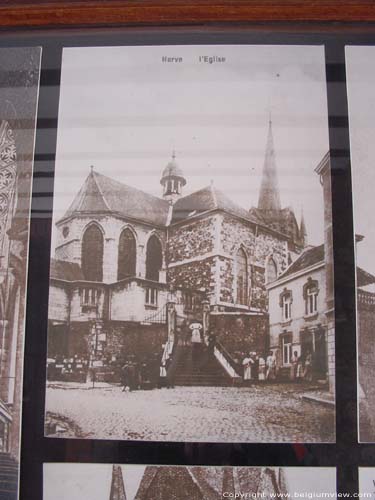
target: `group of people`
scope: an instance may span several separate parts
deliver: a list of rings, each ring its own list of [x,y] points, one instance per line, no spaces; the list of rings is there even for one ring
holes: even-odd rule
[[[158,368],[158,358],[154,359],[146,359],[139,362],[136,361],[135,356],[129,356],[125,358],[125,362],[121,367],[121,383],[123,391],[132,391],[143,388],[147,388],[147,386],[152,386],[153,382],[157,378],[156,371]]]
[[[244,371],[243,377],[245,384],[252,380],[267,381],[276,379],[276,358],[273,352],[269,351],[268,355],[266,357],[260,356],[255,352],[251,352],[245,356],[242,363]]]
[[[304,361],[302,357],[303,356],[299,356],[297,351],[294,351],[291,358],[290,377],[291,381],[298,381],[305,380],[311,383],[313,376],[313,359],[311,351],[307,349]]]
[[[277,361],[275,353],[270,350],[266,356],[260,356],[255,352],[250,352],[244,357],[242,362],[243,368],[243,378],[246,385],[251,381],[272,381],[276,379],[277,373]],[[311,382],[313,377],[313,360],[311,352],[307,349],[304,359],[295,350],[291,356],[290,369],[290,380],[294,382],[303,380]]]

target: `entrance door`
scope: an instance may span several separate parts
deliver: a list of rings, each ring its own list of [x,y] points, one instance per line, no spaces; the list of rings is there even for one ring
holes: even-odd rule
[[[327,365],[327,348],[325,334],[325,330],[322,328],[320,328],[315,331],[315,343],[314,366],[314,370],[317,378],[322,378],[322,379],[326,378],[328,366]]]

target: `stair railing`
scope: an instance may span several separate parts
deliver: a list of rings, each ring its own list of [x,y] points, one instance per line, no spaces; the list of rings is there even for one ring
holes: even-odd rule
[[[243,377],[238,373],[241,373],[241,366],[237,363],[236,363],[232,357],[222,344],[216,339],[214,346],[214,353],[215,357],[220,364],[231,378],[240,381]]]

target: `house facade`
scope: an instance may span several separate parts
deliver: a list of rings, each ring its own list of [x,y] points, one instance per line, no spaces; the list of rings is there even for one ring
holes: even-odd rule
[[[292,363],[292,357],[295,353],[304,362],[308,353],[312,354],[313,360],[313,375],[319,379],[326,379],[328,374],[327,348],[326,293],[326,275],[324,255],[324,245],[316,247],[307,248],[291,266],[274,282],[267,286],[269,293],[270,341],[270,348],[276,356],[279,375],[289,376]]]

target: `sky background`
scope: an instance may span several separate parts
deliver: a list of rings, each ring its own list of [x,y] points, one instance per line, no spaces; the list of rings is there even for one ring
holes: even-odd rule
[[[112,472],[112,465],[102,464],[81,464],[57,463],[57,464],[44,464],[44,500],[101,500],[109,498]],[[290,493],[302,493],[307,492],[320,493],[325,492],[332,493],[336,492],[336,468],[310,467],[288,467],[284,469]],[[137,492],[145,467],[141,465],[127,465],[121,466],[122,470],[127,500],[133,500]]]
[[[328,136],[324,49],[319,46],[217,46],[180,46],[68,48],[63,51],[54,201],[54,223],[64,214],[93,165],[96,171],[157,196],[161,195],[160,177],[174,150],[187,180],[184,195],[211,184],[211,180],[234,201],[246,209],[257,205],[268,130],[269,117],[271,112],[282,206],[294,206],[298,221],[303,207],[310,244],[323,243],[323,204],[322,189],[314,169],[328,150]],[[199,62],[199,56],[225,56],[226,63],[203,64]],[[183,57],[182,64],[162,63],[162,56]]]
[[[357,234],[362,234],[366,238],[357,245],[357,264],[367,271],[375,274],[374,252],[375,248],[375,226],[372,218],[375,208],[374,194],[375,176],[375,140],[374,127],[375,105],[375,47],[366,47],[346,47],[346,62],[350,135],[350,140],[353,193],[354,229]]]

